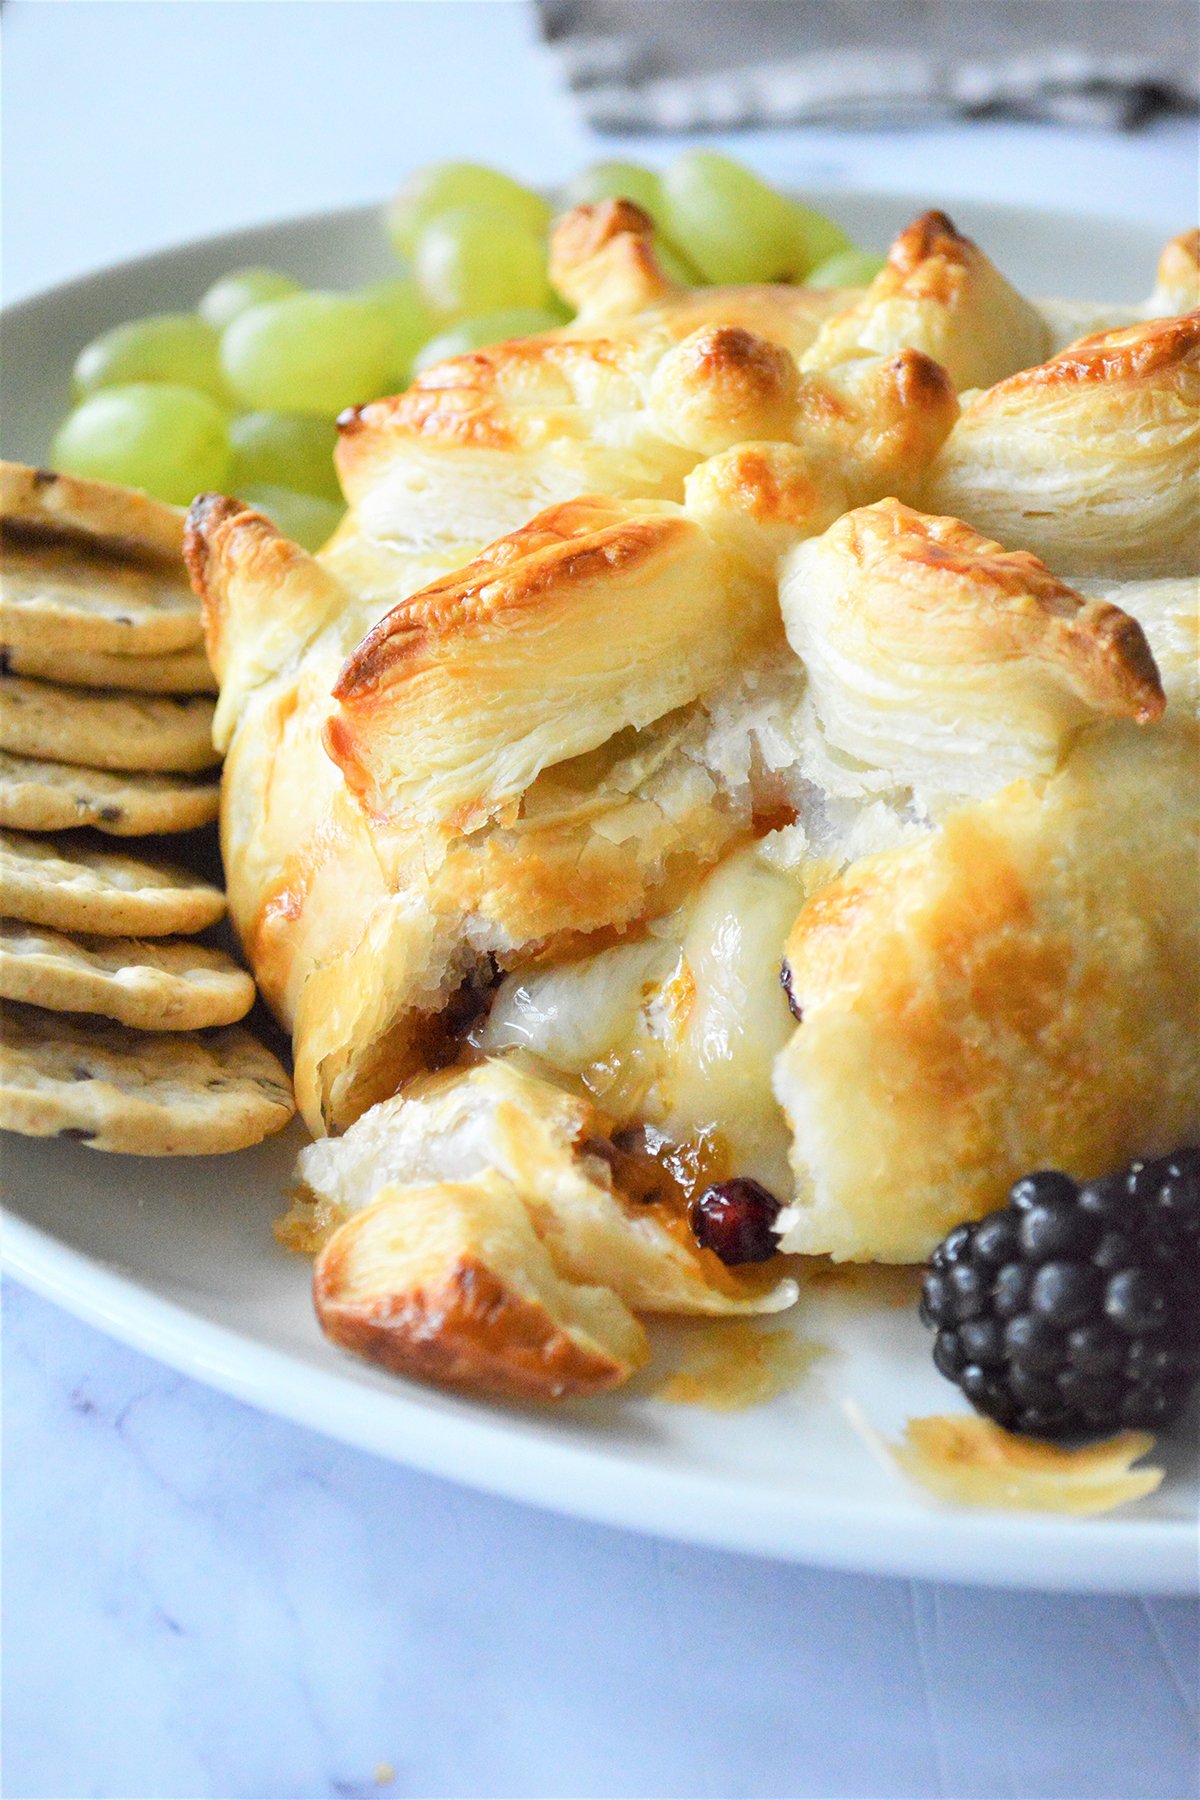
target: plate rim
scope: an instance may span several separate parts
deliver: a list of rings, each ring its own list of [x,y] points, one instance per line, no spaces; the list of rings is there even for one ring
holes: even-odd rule
[[[1200,1534],[1186,1522],[943,1508],[931,1498],[928,1512],[907,1514],[890,1503],[885,1485],[878,1500],[817,1501],[789,1495],[790,1521],[782,1519],[779,1492],[735,1477],[651,1467],[611,1457],[602,1444],[527,1439],[520,1457],[523,1417],[455,1396],[455,1408],[435,1407],[416,1383],[400,1382],[384,1393],[337,1369],[321,1369],[148,1291],[133,1280],[4,1209],[0,1210],[0,1249],[5,1271],[23,1285],[136,1351],[236,1399],[391,1462],[546,1511],[697,1546],[846,1572],[1038,1591],[1189,1596],[1200,1590]]]
[[[460,1400],[454,1408],[436,1407],[416,1384],[400,1383],[385,1393],[336,1368],[323,1369],[187,1308],[4,1208],[0,1208],[0,1263],[15,1280],[116,1340],[233,1398],[392,1462],[544,1510],[682,1543],[848,1572],[1040,1591],[1190,1595],[1200,1591],[1200,1531],[1185,1521],[949,1509],[930,1500],[928,1512],[907,1513],[890,1502],[888,1487],[872,1502],[787,1495],[785,1515],[776,1488],[726,1474],[650,1466],[614,1456],[599,1442],[530,1440],[528,1456],[512,1456],[521,1436],[521,1416]],[[378,216],[382,202],[297,213],[169,244],[29,293],[0,311],[0,330],[52,300],[86,301],[88,289],[189,253],[212,254],[225,245],[250,244],[265,233],[311,230],[332,220],[352,228]],[[985,199],[948,198],[938,204],[968,217],[979,214],[1153,232],[1147,220]],[[903,208],[916,203],[910,190],[813,188],[807,195],[818,203],[849,197]]]

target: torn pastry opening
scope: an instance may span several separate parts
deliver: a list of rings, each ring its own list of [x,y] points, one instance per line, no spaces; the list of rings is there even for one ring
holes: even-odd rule
[[[731,1316],[784,1309],[796,1299],[796,1283],[769,1270],[731,1270],[688,1229],[685,1198],[699,1175],[619,1130],[585,1090],[525,1054],[490,1057],[412,1081],[400,1094],[371,1108],[341,1138],[319,1140],[300,1154],[296,1199],[277,1229],[283,1243],[318,1255],[314,1289],[322,1322],[336,1340],[409,1372],[544,1398],[613,1385],[630,1375],[647,1354],[636,1312]],[[508,1321],[518,1316],[521,1342],[538,1344],[536,1353],[514,1353]],[[485,1291],[488,1309],[464,1323],[459,1314]],[[582,1332],[588,1340],[586,1365],[576,1363]],[[597,1343],[610,1351],[607,1361],[593,1359]]]

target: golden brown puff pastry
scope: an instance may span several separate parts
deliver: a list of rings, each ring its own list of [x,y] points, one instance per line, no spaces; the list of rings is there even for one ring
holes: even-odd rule
[[[491,968],[534,954],[567,956],[676,902],[702,868],[752,827],[748,788],[724,791],[699,761],[683,755],[667,727],[621,757],[614,748],[607,771],[587,777],[570,764],[535,781],[512,825],[490,825],[466,836],[419,828],[396,830],[372,825],[346,788],[320,751],[321,695],[286,684],[255,697],[230,752],[223,798],[223,844],[236,873],[229,880],[230,909],[266,997],[295,1034],[297,1094],[312,1129],[340,1129],[404,1078],[454,1050],[455,1008],[486,1000]]]
[[[1054,357],[970,398],[930,472],[923,505],[967,520],[1011,548],[1031,550],[1064,575],[1145,577],[1189,574],[1200,564],[1200,310],[1084,339]]]
[[[649,219],[628,202],[612,201],[570,213],[556,225],[553,255],[558,284],[582,310],[570,327],[491,348],[425,370],[405,394],[354,409],[343,418],[337,461],[358,534],[405,549],[465,561],[475,547],[522,525],[540,509],[583,493],[682,500],[685,475],[702,459],[744,442],[795,442],[817,459],[875,399],[868,392],[880,364],[908,352],[892,381],[891,408],[882,406],[876,452],[899,397],[928,430],[949,410],[944,388],[986,385],[1049,354],[1056,340],[1051,326],[942,215],[928,214],[899,235],[887,268],[866,293],[778,286],[679,291],[658,270]],[[859,502],[889,491],[914,499],[920,459],[904,459],[905,422],[892,435],[891,487],[853,492]]]
[[[644,401],[644,389],[657,359],[675,342],[664,325],[642,321],[612,339],[566,330],[503,344],[426,369],[402,396],[375,401],[342,417],[337,458],[340,481],[366,535],[426,552],[467,542],[484,543],[520,526],[545,507],[589,493],[678,499],[695,454],[664,440]]]
[[[336,462],[359,527],[366,536],[421,551],[487,541],[524,524],[536,511],[583,493],[682,500],[684,475],[702,458],[744,440],[789,440],[820,451],[828,437],[847,437],[847,418],[875,402],[862,383],[848,376],[799,375],[797,362],[824,318],[847,298],[835,290],[775,286],[677,291],[656,271],[650,220],[624,201],[571,213],[556,226],[554,255],[559,284],[584,310],[571,326],[448,361],[422,373],[405,394],[353,410],[342,419]],[[900,402],[950,426],[947,382],[926,357],[910,356],[878,397],[882,431],[892,429]]]
[[[802,1021],[776,1065],[775,1088],[793,1129],[797,1200],[784,1218],[784,1247],[849,1259],[920,1260],[952,1224],[1001,1204],[1007,1184],[1032,1166],[1061,1166],[1082,1179],[1194,1139],[1200,1122],[1200,854],[1195,782],[1200,744],[1192,721],[1167,719],[1145,730],[1121,722],[1085,732],[1061,770],[1045,782],[1023,781],[956,813],[929,837],[861,863],[809,901],[788,939],[785,956]]]
[[[228,747],[236,721],[251,690],[288,669],[323,628],[337,617],[344,605],[344,589],[317,561],[281,535],[265,516],[225,496],[208,494],[196,501],[184,551],[193,585],[202,602],[208,656],[221,688],[214,723],[214,743],[222,752]]]
[[[1142,628],[1157,667],[1169,709],[1200,717],[1200,576],[1129,581],[1092,581],[1088,591],[1117,605],[1137,621]]]
[[[1011,287],[982,251],[959,231],[944,213],[930,211],[913,222],[893,243],[885,266],[861,296],[825,322],[801,360],[805,369],[822,369],[865,354],[893,353],[903,348],[920,349],[945,368],[957,389],[985,387],[1045,357],[1050,347],[1049,327],[1036,307]]]
[[[1200,304],[1200,228],[1193,228],[1171,239],[1164,248],[1158,264],[1156,284],[1146,308],[1148,317],[1179,315],[1196,309]]]
[[[763,815],[795,807],[816,781],[830,785],[829,757],[803,708],[804,668],[783,646],[771,561],[778,548],[826,521],[775,510],[779,471],[766,462],[762,483],[747,459],[738,466],[735,525],[720,530],[721,483],[694,509],[589,500],[556,510],[491,548],[477,564],[400,602],[339,668],[355,596],[332,600],[333,566],[280,543],[268,522],[227,502],[194,507],[188,549],[225,679],[244,698],[226,769],[222,817],[231,911],[267,998],[295,1032],[298,1097],[313,1129],[340,1128],[447,1047],[444,1018],[459,989],[469,998],[482,969],[575,954],[668,908]],[[894,769],[834,771],[846,795],[904,787]],[[1020,693],[1020,661],[1044,656],[1036,632],[1011,645],[1010,691]],[[967,758],[952,756],[937,793],[975,791]],[[1098,687],[1058,717],[1061,733],[1089,706],[1112,707],[1113,693]],[[268,634],[278,674],[254,650],[257,631]],[[751,556],[743,540],[761,527],[770,553]],[[918,679],[906,701],[914,718],[928,697]],[[981,634],[965,640],[986,660]]]
[[[676,620],[658,672],[647,666],[641,695],[651,720],[640,728],[621,707],[638,699],[618,681],[599,695],[586,667],[558,698],[563,722],[557,739],[544,722],[539,740],[551,761],[495,818],[467,834],[438,820],[386,823],[365,811],[322,746],[342,656],[344,618],[355,614],[355,596],[343,595],[344,614],[321,627],[335,557],[320,562],[276,540],[273,526],[247,509],[200,502],[193,510],[188,552],[215,639],[244,651],[222,666],[242,697],[223,788],[222,825],[231,913],[267,999],[295,1033],[298,1092],[314,1130],[343,1125],[430,1057],[446,1036],[439,1022],[457,991],[495,958],[502,968],[529,954],[568,955],[672,905],[730,844],[752,832],[754,813],[783,803],[777,771],[797,757],[786,728],[802,673],[785,650],[770,582],[673,508],[663,514],[667,543],[650,545],[662,571],[661,607]],[[530,544],[536,543],[534,600],[553,615],[585,593],[589,611],[613,629],[567,646],[572,656],[592,642],[600,671],[643,626],[623,619],[622,536],[613,526],[559,543],[555,529],[519,533],[490,555],[501,598],[526,595]],[[531,705],[558,662],[536,657],[537,631],[520,634],[508,623],[494,654],[528,656]],[[679,624],[704,608],[709,637],[724,633],[721,657],[697,634],[698,677],[679,688],[687,664]],[[575,751],[581,694],[602,710],[594,749]],[[262,681],[252,644],[257,628],[269,632],[282,671]],[[787,666],[762,672],[750,652],[755,632],[767,638]],[[493,646],[472,641],[462,678],[484,677]],[[679,705],[701,679],[706,687],[734,687],[725,701]],[[632,548],[640,556],[648,514],[634,506]],[[598,501],[574,512],[581,526],[613,512]],[[520,711],[507,715],[519,750],[530,719]],[[748,653],[745,677],[727,668],[735,642]],[[416,739],[404,746],[397,772],[412,770]],[[503,710],[512,683],[507,675],[494,699]]]
[[[594,205],[579,205],[557,220],[551,233],[549,267],[551,284],[575,310],[577,318],[589,324],[627,317],[682,294],[683,290],[663,271],[653,247],[654,223],[634,202],[616,197]]]
[[[334,688],[336,708],[324,731],[328,752],[371,815],[444,821],[467,832],[522,794],[544,768],[596,749],[626,727],[641,728],[688,703],[779,627],[772,590],[680,510],[647,502],[580,500],[550,510],[486,551],[466,569],[400,603],[373,629],[349,658]]]
[[[1188,1133],[1196,1121],[1195,1047],[1180,1046],[1196,997],[1161,969],[1197,966],[1183,870],[1197,745],[1185,721],[1195,702],[1193,583],[1147,579],[1117,556],[1073,588],[1070,548],[1043,564],[985,521],[918,514],[928,466],[959,433],[954,385],[930,355],[997,357],[1006,330],[1029,349],[1030,312],[966,242],[933,225],[904,234],[878,309],[783,289],[671,292],[654,266],[647,221],[619,204],[570,219],[557,239],[558,276],[584,313],[571,329],[429,370],[408,396],[359,411],[345,426],[341,459],[355,507],[320,558],[307,557],[239,503],[212,499],[193,508],[188,554],[222,680],[223,836],[232,916],[271,1005],[294,1033],[297,1096],[312,1131],[348,1134],[311,1152],[309,1195],[288,1226],[322,1248],[315,1293],[329,1335],[392,1367],[510,1393],[588,1392],[626,1379],[646,1353],[631,1307],[699,1311],[771,1300],[706,1267],[674,1219],[626,1206],[605,1137],[615,1122],[640,1122],[691,1153],[703,1143],[789,1199],[789,1247],[889,1258],[925,1254],[947,1223],[994,1202],[1013,1173],[1046,1160],[1113,1161]],[[1142,436],[1179,369],[1152,349],[1104,357],[1094,383]],[[839,348],[799,366],[831,304],[857,321]],[[1045,462],[1055,476],[1078,454],[1078,419]],[[777,980],[786,940],[798,1028]],[[966,404],[971,409],[1037,378],[1036,369]]]
[[[547,1244],[558,1272],[574,1281],[610,1288],[630,1307],[641,1311],[720,1315],[781,1310],[796,1299],[795,1283],[744,1271],[734,1273],[697,1245],[682,1218],[662,1205],[623,1197],[604,1149],[611,1122],[584,1092],[567,1092],[515,1055],[419,1078],[398,1095],[371,1108],[342,1137],[321,1139],[302,1152],[297,1162],[297,1199],[279,1234],[304,1249],[323,1243],[350,1218],[372,1204],[381,1187],[467,1180],[493,1169],[523,1196],[536,1233]]]
[[[463,915],[480,910],[479,947],[503,955],[605,929],[622,929],[750,826],[746,773],[709,778],[703,752],[676,752],[677,726],[653,722],[692,700],[779,630],[771,567],[778,544],[825,525],[854,497],[884,491],[901,462],[919,470],[948,431],[957,407],[940,372],[917,352],[867,359],[806,384],[808,452],[793,445],[786,469],[766,456],[737,467],[735,508],[723,483],[686,507],[577,503],[492,547],[477,565],[402,600],[451,555],[421,557],[368,537],[351,518],[318,560],[278,541],[269,523],[228,501],[195,507],[190,555],[224,671],[223,744],[237,708],[268,674],[275,678],[231,754],[224,813],[232,909],[271,1001],[289,1022],[311,968],[346,946],[347,915],[363,928],[370,896],[420,880],[405,907],[385,906],[370,943],[382,935],[429,1008],[445,1004],[445,983],[461,977]],[[519,811],[469,845],[437,834],[429,844],[367,826],[320,747],[323,732],[369,805],[429,819],[496,811],[532,782]],[[362,950],[366,983],[327,974],[330,1007],[311,1005],[314,1050],[353,1005],[356,1023],[343,1045],[384,1031],[374,1001],[387,985]],[[329,869],[346,856],[357,870],[358,912]],[[399,1067],[391,1015],[378,1082]],[[573,764],[609,740],[618,747],[586,771]],[[333,1072],[342,1052],[328,1041],[316,1059]],[[321,1077],[322,1107],[343,1074]],[[482,718],[494,723],[489,744],[476,743]],[[619,738],[643,727],[643,740],[621,749]],[[403,603],[389,614],[389,590]]]
[[[279,675],[244,682],[223,785],[222,828],[231,912],[266,996],[286,1023],[296,1022],[297,1080],[311,1124],[344,1124],[430,1055],[438,1018],[458,988],[488,957],[567,947],[596,933],[619,931],[670,897],[750,826],[753,798],[747,769],[737,768],[724,788],[704,766],[703,746],[682,754],[683,721],[666,711],[681,694],[669,647],[657,703],[654,671],[647,669],[641,693],[652,722],[642,730],[624,723],[610,682],[604,742],[580,756],[568,741],[579,693],[559,696],[565,716],[555,761],[497,821],[466,834],[439,822],[387,825],[365,811],[322,746],[342,657],[340,618],[306,638],[322,616],[330,570],[288,544],[271,551],[275,529],[257,514],[198,502],[189,532],[189,557],[215,636],[246,651],[229,669],[252,668],[255,622],[289,648]],[[768,587],[685,521],[669,515],[667,551],[676,586],[664,586],[663,605],[712,607],[714,632],[729,598],[688,583],[727,565],[733,591],[750,601]],[[583,590],[598,617],[608,605],[616,629],[627,596],[586,572],[586,555],[621,558],[608,527],[543,555],[532,597],[552,614]],[[502,577],[506,553],[520,594],[530,535],[520,534],[492,557]],[[731,640],[746,644],[754,622],[745,616],[729,624]],[[611,651],[607,637],[593,637],[602,673]],[[472,681],[487,657],[473,652],[463,672]],[[285,587],[271,586],[279,558],[290,575]],[[646,521],[633,509],[635,550]],[[519,749],[523,721],[510,717]]]
[[[746,517],[720,528],[721,495],[689,499],[687,508],[589,501],[551,510],[455,576],[405,600],[368,633],[334,681],[328,657],[314,646],[302,679],[302,713],[289,693],[263,703],[256,750],[231,751],[226,837],[243,864],[230,901],[272,1002],[297,1026],[298,1089],[308,1117],[341,1120],[417,1066],[428,1047],[425,1015],[438,1012],[474,963],[463,940],[507,963],[537,944],[545,953],[598,931],[627,929],[749,828],[755,808],[783,803],[768,767],[750,779],[753,716],[729,746],[679,745],[679,712],[780,640],[771,564],[781,531],[792,541],[837,515],[849,491],[879,490],[903,448],[914,464],[928,455],[952,417],[953,397],[918,352],[854,364],[839,399],[820,410],[827,449],[814,482],[797,447],[785,487],[824,495],[808,517],[790,507],[771,518],[777,471],[739,467],[737,489]],[[274,742],[306,740],[285,762],[290,842],[258,829],[265,745]],[[356,911],[328,869],[333,844],[367,870]],[[308,767],[321,734],[351,790],[332,799],[327,768],[296,784],[289,771]],[[346,914],[371,926],[356,945],[342,942]],[[352,798],[362,800],[372,825],[356,819]],[[481,838],[460,834],[494,820]]]
[[[943,370],[918,351],[903,350],[886,357],[860,357],[801,384],[790,441],[776,442],[746,439],[708,457],[688,474],[684,486],[687,511],[717,537],[760,568],[773,570],[779,557],[800,539],[821,532],[848,508],[888,494],[910,499],[920,491],[928,467],[958,415],[958,404]]]
[[[1008,551],[956,519],[923,515],[893,499],[845,514],[821,536],[802,543],[784,560],[779,597],[790,644],[807,670],[809,696],[826,741],[835,753],[883,770],[924,797],[991,792],[1012,777],[1052,771],[1072,733],[1098,714],[1152,721],[1165,704],[1155,665],[1140,626],[1116,605],[1078,594],[1029,553]]]
[[[321,1250],[314,1273],[314,1303],[323,1328],[333,1341],[396,1372],[506,1398],[547,1400],[603,1391],[627,1380],[650,1355],[644,1328],[611,1290],[564,1278],[531,1221],[527,1195],[490,1169],[467,1181],[383,1187],[372,1205],[352,1216]]]
[[[856,503],[891,493],[916,494],[927,469],[958,417],[959,406],[944,371],[921,352],[906,349],[884,357],[862,356],[818,375],[792,379],[788,408],[773,420],[713,404],[721,399],[717,385],[688,378],[684,360],[698,346],[689,338],[661,366],[655,378],[663,427],[688,440],[709,459],[691,471],[683,484],[686,497],[722,452],[772,451],[771,472],[742,472],[736,477],[757,515],[765,491],[775,493],[784,484],[791,493],[795,477],[824,488],[832,501]],[[725,498],[735,501],[726,476],[720,478]],[[738,419],[739,430],[722,424],[722,417]],[[759,428],[774,423],[773,437]],[[700,333],[701,341],[718,334]]]

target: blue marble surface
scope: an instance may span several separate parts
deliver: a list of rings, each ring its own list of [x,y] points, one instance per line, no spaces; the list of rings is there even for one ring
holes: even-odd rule
[[[127,1800],[293,1796],[863,1796],[1174,1800],[1195,1792],[1197,1751],[1197,1607],[1187,1600],[1052,1598],[829,1574],[677,1547],[503,1503],[388,1465],[247,1409],[119,1346],[10,1283],[4,1323],[4,1724],[7,1797],[123,1796]]]
[[[418,1796],[789,1796],[1183,1800],[1197,1793],[1200,1617],[1191,1601],[1043,1597],[833,1575],[667,1545],[486,1498],[366,1457],[237,1404],[119,1346],[10,1283],[3,1324],[3,1792],[13,1800]],[[5,7],[5,282],[10,299],[123,256],[258,219],[379,198],[411,164],[439,155],[474,155],[549,184],[594,155],[638,154],[648,146],[589,140],[536,47],[526,9],[509,3],[48,5],[12,0]],[[1146,217],[1173,229],[1195,206],[1195,125],[1178,119],[1128,139],[1004,123],[901,133],[748,135],[739,146],[768,173],[797,181],[938,191]]]

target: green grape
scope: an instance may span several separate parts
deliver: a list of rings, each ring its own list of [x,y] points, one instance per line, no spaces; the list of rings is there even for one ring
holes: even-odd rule
[[[548,309],[512,308],[494,311],[474,318],[462,320],[430,339],[421,349],[414,362],[414,374],[435,364],[510,339],[537,335],[560,326],[563,322],[560,315]]]
[[[714,151],[696,150],[681,155],[664,171],[663,184],[669,234],[709,282],[734,283],[779,280],[789,274],[796,253],[793,204],[740,164]]]
[[[274,484],[261,484],[242,491],[239,496],[247,503],[268,516],[284,536],[310,552],[316,552],[327,542],[343,516],[344,507],[312,494],[295,491]]]
[[[129,321],[104,332],[81,351],[74,366],[73,383],[77,400],[101,389],[145,382],[169,382],[193,388],[227,404],[229,398],[220,367],[218,336],[211,326],[193,314],[162,314]]]
[[[499,171],[469,162],[445,162],[428,165],[414,172],[399,190],[387,213],[387,232],[398,255],[410,257],[423,230],[438,215],[465,205],[479,206],[498,221],[504,219],[531,234],[544,234],[552,212],[546,200]]]
[[[60,471],[141,489],[169,503],[185,505],[199,492],[227,487],[231,454],[225,413],[212,399],[189,388],[164,382],[135,384],[103,389],[86,398],[62,423],[51,445],[51,465]]]
[[[465,206],[438,215],[420,234],[414,250],[414,271],[421,296],[433,314],[445,319],[468,317],[503,308],[544,306],[551,297],[544,239],[527,228],[477,206]]]
[[[698,270],[660,234],[656,234],[654,241],[655,255],[661,269],[671,280],[682,286],[691,287],[702,285],[702,278]]]
[[[302,292],[252,306],[236,317],[221,336],[221,359],[225,374],[238,399],[249,409],[332,417],[344,408],[374,398],[388,389],[394,357],[393,327],[378,304],[352,296],[323,292]]]
[[[251,267],[230,272],[213,283],[203,295],[198,308],[201,318],[219,332],[250,306],[300,291],[300,284],[288,275],[264,267]]]
[[[836,253],[812,269],[806,277],[806,284],[813,287],[827,288],[865,286],[886,266],[886,258],[871,251],[855,248]]]
[[[679,246],[707,281],[726,284],[800,279],[815,264],[853,245],[841,228],[816,211],[789,200],[735,160],[713,151],[695,150],[678,157],[663,174],[667,233],[673,245]]]
[[[837,223],[821,212],[799,203],[792,203],[795,229],[795,250],[793,262],[789,272],[793,279],[805,279],[811,270],[839,255],[856,251],[853,241]]]
[[[595,203],[607,198],[623,198],[633,201],[661,227],[665,223],[666,211],[661,180],[657,173],[639,164],[612,160],[598,162],[583,170],[563,190],[563,207]]]
[[[394,346],[392,380],[397,389],[405,386],[411,377],[413,361],[420,347],[434,330],[434,323],[421,297],[415,281],[407,276],[375,283],[361,290],[361,297],[380,307],[384,311],[392,326]]]
[[[270,412],[254,412],[235,419],[229,428],[234,457],[229,481],[237,493],[265,485],[284,488],[340,503],[341,493],[333,463],[333,454],[337,441],[337,429],[332,421],[311,417]]]

